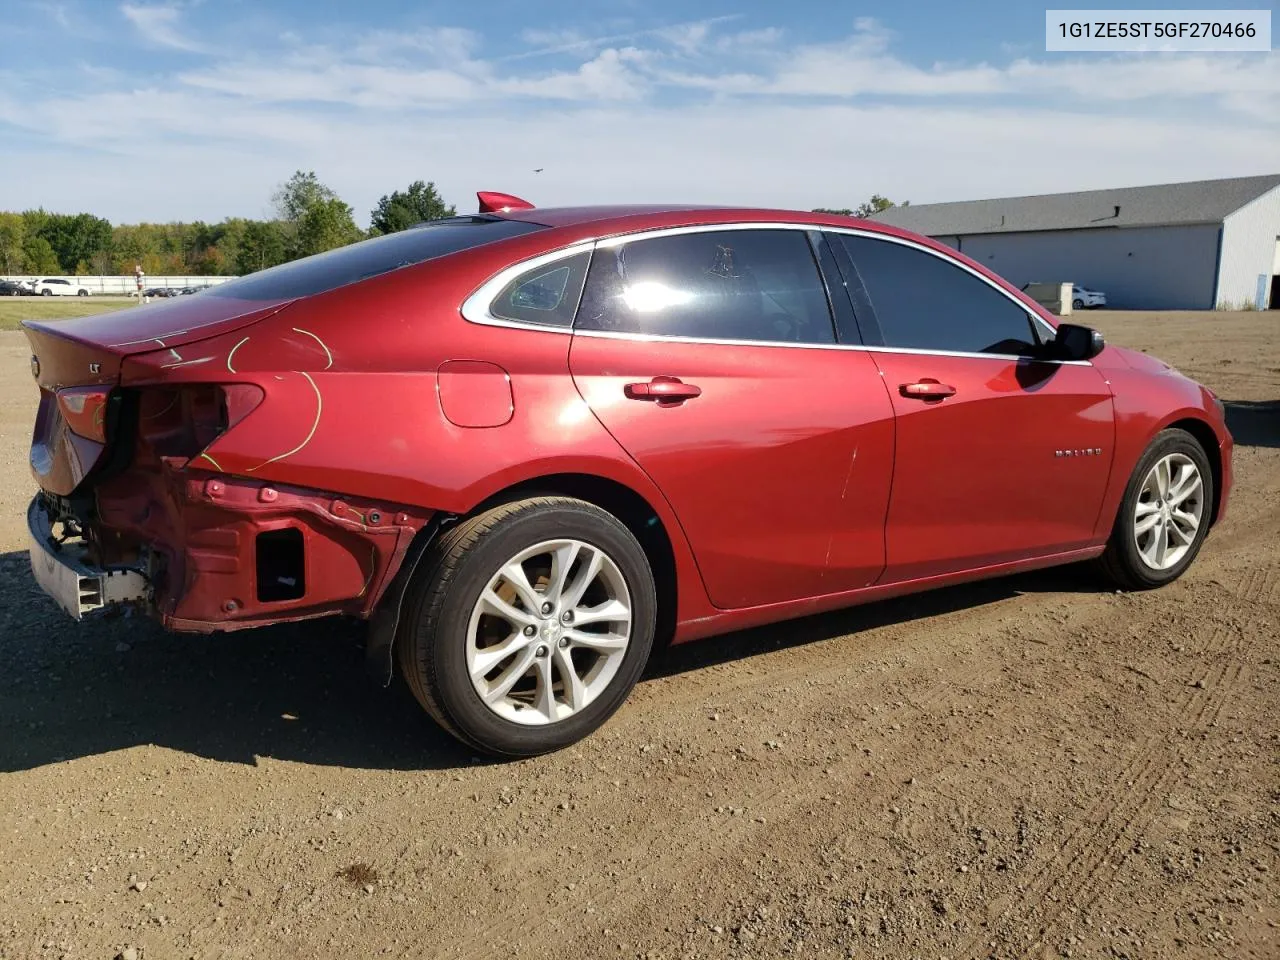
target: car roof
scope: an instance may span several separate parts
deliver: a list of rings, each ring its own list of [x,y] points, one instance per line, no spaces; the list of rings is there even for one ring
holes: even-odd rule
[[[593,232],[599,235],[698,224],[728,224],[746,222],[798,222],[824,226],[855,226],[879,233],[898,234],[907,233],[887,225],[846,216],[785,209],[683,204],[634,204],[514,209],[501,212],[503,218],[539,224],[554,228],[566,228],[590,224]]]

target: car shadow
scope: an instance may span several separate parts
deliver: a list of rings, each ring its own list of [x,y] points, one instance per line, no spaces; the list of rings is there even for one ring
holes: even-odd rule
[[[892,624],[900,624],[973,608],[1032,593],[1097,593],[1110,587],[1086,564],[1077,564],[932,590],[755,628],[665,648],[654,655],[644,677],[656,679],[790,647],[795,647],[856,634]]]
[[[221,761],[255,764],[260,756],[316,764],[379,769],[449,769],[474,763],[473,754],[434,724],[399,683],[386,691],[370,680],[364,666],[364,627],[350,620],[329,619],[208,636],[167,634],[148,618],[125,616],[75,623],[35,585],[25,551],[0,554],[0,594],[7,602],[0,612],[0,772],[9,772],[150,743]]]
[[[1280,400],[1272,401],[1225,401],[1226,422],[1235,442],[1240,445],[1273,448],[1280,448]]]
[[[364,667],[364,627],[355,621],[335,619],[268,627],[210,637],[168,634],[146,618],[122,616],[78,624],[66,617],[33,581],[25,552],[0,553],[0,596],[12,599],[0,612],[0,772],[13,772],[151,743],[218,761],[255,764],[262,758],[364,769],[437,770],[486,762],[433,724],[398,680],[388,691],[371,681]],[[1095,591],[1099,583],[1075,568],[1060,569],[940,590],[677,646],[656,652],[644,676],[646,683],[719,663],[1002,600],[1021,593]]]

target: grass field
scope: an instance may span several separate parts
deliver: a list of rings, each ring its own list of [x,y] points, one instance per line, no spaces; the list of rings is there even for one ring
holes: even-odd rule
[[[62,319],[86,316],[138,305],[135,298],[4,298],[0,299],[0,330],[18,330],[20,321],[28,319]]]

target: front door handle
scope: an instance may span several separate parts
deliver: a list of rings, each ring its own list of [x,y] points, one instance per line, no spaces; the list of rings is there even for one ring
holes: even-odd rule
[[[956,388],[950,385],[942,383],[932,378],[924,378],[915,382],[901,384],[899,388],[901,396],[929,401],[939,401],[956,394]]]
[[[630,399],[655,401],[661,404],[677,404],[701,395],[701,388],[693,384],[685,383],[676,377],[658,376],[647,382],[627,383],[624,388],[625,395]]]

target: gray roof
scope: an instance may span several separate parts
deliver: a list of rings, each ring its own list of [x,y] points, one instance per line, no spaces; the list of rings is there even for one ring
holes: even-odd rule
[[[1280,185],[1280,174],[1068,193],[894,207],[873,215],[872,219],[930,236],[964,235],[1090,228],[1144,226],[1219,222],[1254,199]]]

